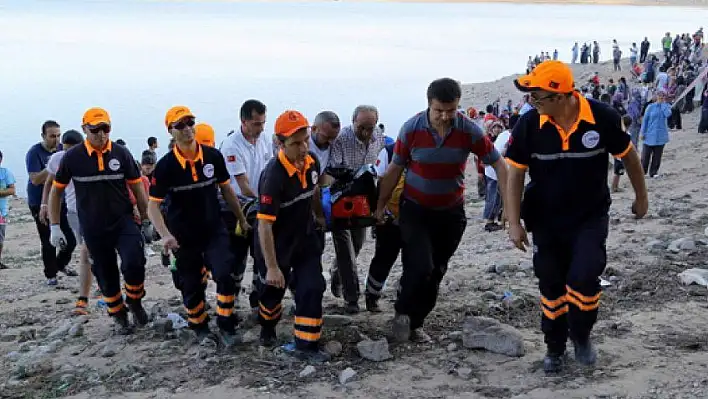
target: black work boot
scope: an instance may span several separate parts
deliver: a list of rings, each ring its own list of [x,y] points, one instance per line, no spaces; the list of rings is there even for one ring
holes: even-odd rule
[[[588,366],[591,366],[595,364],[597,359],[597,354],[590,340],[588,339],[583,341],[574,341],[574,348],[575,358],[578,363]]]
[[[275,328],[271,327],[261,327],[260,338],[260,344],[265,347],[273,347],[276,343],[277,337]]]
[[[409,340],[411,332],[410,325],[410,320],[409,316],[404,314],[396,313],[393,320],[392,329],[393,335],[396,341],[401,342],[405,342]]]
[[[365,300],[366,310],[373,313],[379,313],[382,311],[379,306],[378,302],[378,298],[371,296],[367,295]]]
[[[302,361],[313,363],[323,363],[327,362],[331,360],[331,355],[321,350],[317,349],[304,349],[296,348],[292,353],[293,356]]]
[[[546,374],[553,374],[561,372],[563,367],[563,353],[559,353],[548,351],[546,355],[543,360],[543,369]]]
[[[148,315],[144,309],[140,300],[135,302],[128,305],[128,306],[133,316],[133,323],[138,327],[143,327],[148,323],[149,319]]]
[[[115,332],[120,335],[130,335],[133,331],[129,322],[127,310],[123,307],[120,311],[112,315],[111,316],[116,327]]]
[[[350,314],[355,314],[359,313],[360,309],[357,301],[350,301],[352,302],[347,302],[344,309],[345,313]]]

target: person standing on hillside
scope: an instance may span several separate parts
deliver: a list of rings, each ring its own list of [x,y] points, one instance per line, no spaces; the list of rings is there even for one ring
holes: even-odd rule
[[[579,53],[579,47],[578,42],[575,42],[571,50],[572,54],[572,64],[574,64],[577,62]],[[527,72],[530,73],[530,72],[531,71]]]
[[[640,137],[643,141],[642,158],[641,160],[644,173],[653,178],[658,176],[658,174],[664,149],[669,140],[669,131],[668,120],[672,114],[672,105],[666,102],[666,93],[660,90],[656,92],[655,101],[646,108],[642,122],[640,133]]]
[[[82,127],[87,137],[83,145],[77,146],[66,152],[57,173],[49,196],[48,205],[52,245],[61,248],[66,244],[66,239],[58,224],[60,219],[61,198],[66,188],[73,180],[80,228],[91,258],[93,272],[104,298],[108,312],[123,334],[132,332],[125,303],[133,316],[135,326],[144,326],[148,321],[148,316],[142,305],[142,299],[145,295],[145,260],[143,236],[150,228],[147,212],[147,198],[137,163],[125,147],[113,143],[109,138],[112,128],[109,114],[102,108],[90,108],[83,116]],[[132,191],[136,199],[142,223],[143,235],[133,218],[133,211],[128,190]],[[125,300],[120,285],[121,279],[116,254],[121,258],[120,269],[124,278]]]
[[[481,128],[457,110],[462,94],[459,82],[449,78],[443,78],[432,82],[427,89],[428,108],[414,116],[404,123],[394,147],[393,160],[379,185],[380,190],[376,211],[376,215],[380,225],[385,222],[385,209],[405,169],[405,182],[399,209],[399,224],[401,232],[403,270],[393,323],[393,335],[399,341],[427,342],[431,339],[422,329],[425,319],[435,306],[440,284],[447,270],[449,260],[459,245],[467,223],[464,207],[464,185],[465,169],[469,155],[474,154],[486,164],[495,167],[503,198],[506,192],[507,166]]]
[[[622,53],[616,40],[613,40],[613,63],[614,71],[621,71],[621,67],[620,62],[622,54]]]
[[[649,42],[647,37],[645,37],[645,39],[641,42],[640,49],[640,57],[639,62],[643,64],[646,60],[650,47],[650,42]]]
[[[341,129],[340,133],[332,145],[329,167],[341,167],[356,171],[362,166],[368,164],[375,164],[379,153],[385,146],[385,137],[377,126],[379,115],[376,107],[369,105],[358,105],[352,115],[352,124]],[[354,314],[359,312],[358,300],[360,292],[357,263],[357,258],[365,240],[366,234],[366,228],[353,228],[349,230],[339,230],[331,232],[336,254],[336,258],[331,271],[331,292],[336,297],[343,296],[346,303],[345,312]]]
[[[150,191],[149,215],[162,239],[165,250],[174,252],[184,306],[188,314],[188,323],[201,342],[215,340],[208,326],[209,318],[206,309],[203,269],[205,264],[209,266],[217,286],[217,323],[222,343],[228,347],[235,345],[237,319],[234,313],[236,292],[236,283],[233,277],[234,269],[233,253],[229,252],[229,235],[222,220],[217,191],[221,191],[223,197],[244,231],[251,229],[241,210],[241,205],[230,183],[230,176],[221,153],[212,147],[198,143],[195,136],[195,116],[188,107],[176,106],[168,110],[165,119],[166,128],[175,139],[175,147],[157,162]],[[166,219],[161,213],[160,204],[169,195]]]
[[[592,53],[592,62],[593,64],[597,64],[599,61],[600,53],[600,49],[599,45],[597,41],[595,41],[593,42]]]
[[[670,55],[673,43],[670,32],[667,32],[661,41],[664,54],[665,57],[669,59]]]
[[[0,270],[9,268],[8,266],[2,262],[2,255],[3,245],[6,235],[7,222],[9,206],[9,197],[15,194],[15,177],[9,169],[0,166]],[[2,152],[0,150],[0,165],[2,164],[3,156]]]
[[[76,245],[76,241],[67,219],[67,211],[65,205],[60,208],[59,221],[57,222],[66,238],[66,244],[61,248],[55,248],[50,242],[50,231],[48,226],[40,220],[41,200],[45,182],[49,173],[46,168],[50,156],[57,151],[61,133],[59,124],[51,119],[42,124],[42,141],[31,147],[26,155],[26,168],[29,176],[27,188],[27,201],[40,238],[44,272],[48,285],[54,286],[58,284],[57,273],[62,272],[69,276],[78,276],[76,272],[68,266],[71,260],[72,253]]]
[[[273,156],[273,146],[270,138],[263,134],[266,118],[267,107],[262,102],[254,99],[249,99],[242,104],[239,114],[241,123],[238,131],[229,134],[220,146],[220,150],[226,162],[227,168],[231,177],[230,183],[236,194],[252,199],[257,197],[260,176],[267,163]],[[220,201],[223,219],[230,236],[230,249],[234,255],[236,264],[235,271],[236,293],[239,294],[247,263],[248,252],[253,256],[253,233],[241,234],[236,234],[238,221],[226,202]],[[254,268],[252,283],[252,290],[249,296],[249,302],[253,311],[257,308],[257,296],[255,284],[256,273]]]
[[[494,167],[490,165],[486,165],[484,169],[487,184],[484,210],[483,217],[486,221],[484,228],[486,232],[492,232],[500,230],[504,228],[503,224],[498,224],[497,220],[501,218],[503,201],[496,173]],[[504,128],[499,122],[492,122],[487,130],[487,134],[493,143],[495,148],[503,158],[510,133],[507,130],[503,132]]]
[[[73,182],[69,182],[64,192],[64,202],[67,209],[67,219],[77,241],[79,248],[80,257],[79,264],[79,273],[80,281],[78,298],[75,304],[74,315],[83,315],[88,314],[88,299],[90,292],[93,275],[92,274],[88,251],[84,243],[83,236],[79,223],[76,202],[76,196]],[[46,168],[49,173],[43,189],[42,198],[42,206],[40,212],[40,220],[49,226],[48,213],[48,204],[50,191],[62,160],[68,150],[77,145],[83,144],[83,137],[77,130],[68,130],[62,136],[61,141],[63,149],[54,153],[49,159]]]
[[[596,321],[601,293],[599,278],[606,266],[606,244],[609,222],[608,212],[611,201],[608,185],[607,161],[608,152],[623,161],[635,192],[635,199],[632,210],[637,218],[644,217],[648,207],[647,193],[639,158],[623,128],[620,116],[608,105],[585,99],[574,88],[573,74],[568,66],[560,62],[542,63],[533,73],[514,80],[519,91],[530,92],[537,110],[523,116],[514,130],[506,155],[510,165],[509,188],[505,210],[509,224],[509,237],[516,247],[525,252],[528,244],[527,231],[533,234],[533,262],[541,294],[542,321],[541,325],[547,347],[543,365],[545,373],[561,372],[568,335],[573,340],[576,361],[585,365],[594,365],[597,355],[590,338],[591,330]],[[524,191],[524,185],[527,170],[532,178]],[[525,227],[520,224],[523,216]]]
[[[637,62],[638,58],[638,53],[639,49],[637,47],[636,43],[633,42],[631,47],[630,48],[630,68],[634,66]]]

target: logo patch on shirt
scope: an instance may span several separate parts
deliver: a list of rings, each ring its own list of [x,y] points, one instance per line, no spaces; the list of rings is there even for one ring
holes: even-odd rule
[[[214,165],[212,164],[205,164],[203,168],[203,172],[206,178],[212,178],[214,175]]]
[[[260,197],[260,203],[267,205],[273,204],[272,203],[272,197],[264,194],[263,193]]]
[[[600,138],[599,133],[596,131],[592,130],[587,132],[582,136],[582,144],[587,148],[594,148],[598,145]]]
[[[115,171],[117,171],[120,167],[121,165],[119,160],[114,158],[108,162],[108,166],[110,170]]]
[[[318,172],[313,170],[311,173],[311,176],[312,184],[317,184],[318,180],[319,177]]]
[[[234,162],[236,161],[236,157],[234,155],[230,155],[228,156],[227,157],[227,162]]]
[[[376,166],[379,166],[381,162],[380,161],[382,160],[378,159],[376,161]]]

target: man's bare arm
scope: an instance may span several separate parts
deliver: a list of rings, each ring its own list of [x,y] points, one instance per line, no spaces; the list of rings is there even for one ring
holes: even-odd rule
[[[257,195],[251,187],[249,180],[245,173],[234,177],[241,191],[244,196],[251,197],[255,198]]]
[[[232,187],[228,183],[220,186],[221,192],[224,199],[243,227],[247,225],[246,217],[243,213],[241,205]]]
[[[275,252],[274,238],[272,228],[272,222],[264,219],[259,219],[258,224],[259,243],[264,256],[266,267],[270,270],[279,270],[277,259]]]
[[[61,204],[61,196],[65,188],[53,184],[49,195],[48,204],[48,208],[49,218],[50,224],[60,224]]]
[[[386,172],[379,183],[379,196],[377,204],[377,210],[384,208],[390,199],[397,184],[404,170],[404,167],[391,162],[387,168]]]
[[[33,185],[40,185],[45,183],[49,174],[48,170],[46,168],[39,172],[35,172],[29,173],[29,178]]]
[[[504,203],[504,212],[510,224],[520,224],[521,203],[525,180],[526,170],[513,166],[507,169],[506,189],[506,196],[503,197]],[[501,185],[501,177],[499,181]]]
[[[148,219],[148,215],[147,211],[148,205],[148,201],[147,194],[144,189],[144,185],[141,179],[136,182],[129,184],[129,186],[135,197],[138,210],[139,211],[141,220],[145,220]]]
[[[160,237],[166,237],[171,235],[166,225],[164,218],[160,209],[160,203],[156,201],[150,200],[148,206],[147,212],[150,220],[155,230],[159,233]]]
[[[14,184],[10,184],[4,189],[0,189],[0,197],[5,197],[13,195],[17,194],[16,193]]]

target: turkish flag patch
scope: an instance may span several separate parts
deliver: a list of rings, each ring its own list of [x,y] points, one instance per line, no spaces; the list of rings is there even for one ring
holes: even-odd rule
[[[260,203],[267,205],[273,204],[272,203],[272,197],[264,194],[263,193],[260,197]]]
[[[227,157],[227,162],[234,162],[236,161],[236,157],[234,155],[230,155],[228,156]]]

